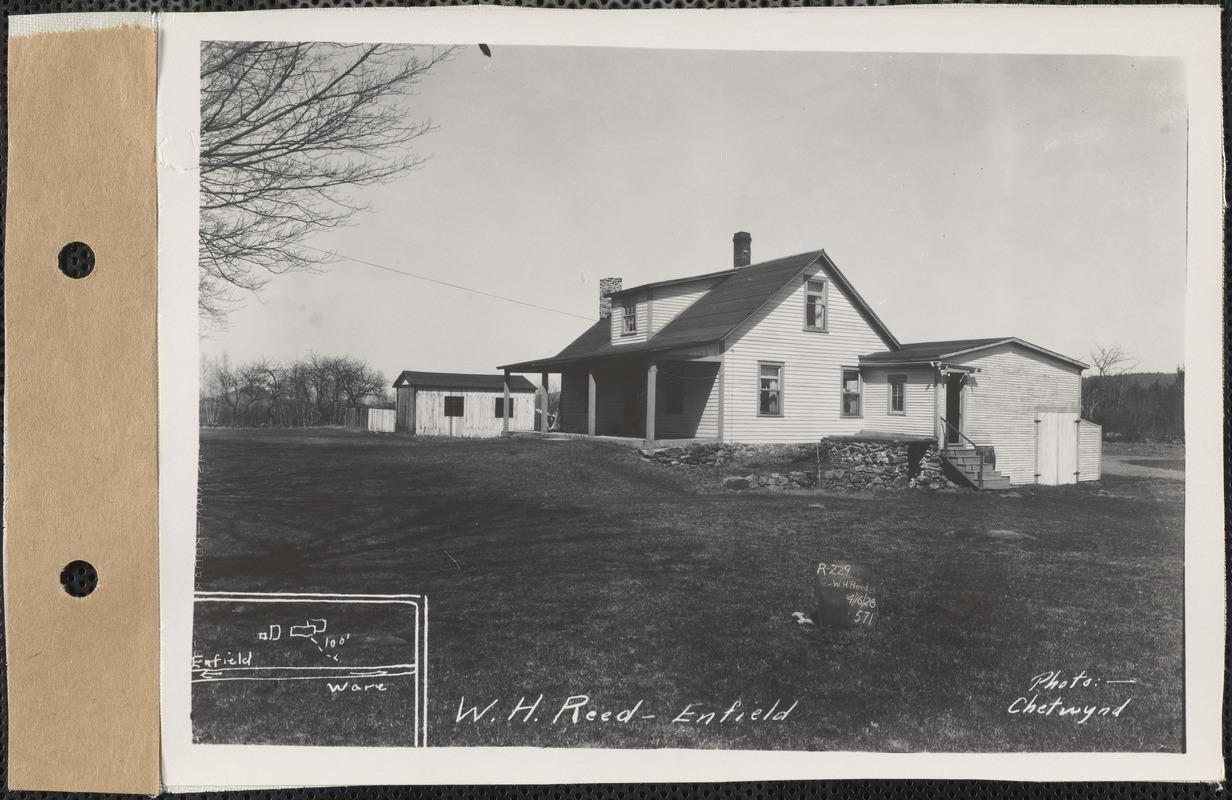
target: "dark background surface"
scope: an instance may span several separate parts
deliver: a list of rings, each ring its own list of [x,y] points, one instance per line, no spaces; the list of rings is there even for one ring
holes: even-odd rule
[[[1227,794],[1222,786],[1210,784],[1113,783],[1028,783],[961,781],[899,781],[841,780],[710,784],[543,786],[499,787],[484,786],[328,788],[177,795],[186,798],[225,798],[237,800],[353,800],[364,798],[410,797],[439,798],[550,798],[554,800],[602,800],[606,798],[736,800],[769,797],[800,798],[846,797],[882,800],[925,798],[932,800],[991,797],[1040,799],[1086,797],[1114,800],[1141,798],[1176,800],[1183,798],[1223,798]],[[5,14],[4,31],[7,40],[9,14],[116,11],[232,11],[266,9],[364,6],[368,7],[482,5],[607,9],[614,13],[639,8],[726,8],[882,5],[914,5],[918,2],[862,2],[855,0],[737,0],[520,0],[516,2],[471,3],[466,0],[427,0],[423,2],[312,0],[273,2],[269,0],[163,0],[157,3],[140,0],[79,0],[2,0]],[[1225,148],[1227,144],[1228,79],[1232,65],[1229,31],[1232,17],[1227,6],[1222,10]],[[0,785],[7,785],[7,695],[0,695],[0,714],[5,718],[0,734]],[[1226,765],[1228,761],[1229,696],[1225,685],[1223,720],[1223,750]],[[58,792],[4,792],[5,797],[51,799],[70,796]],[[1225,429],[1223,444],[1225,463],[1225,499],[1230,495],[1226,468],[1232,444]],[[1225,352],[1230,344],[1225,310]],[[3,114],[7,121],[7,87],[3,96]],[[1160,5],[1164,3],[1115,3],[1111,5]],[[1049,5],[1090,5],[1072,2],[1045,3]],[[7,126],[1,143],[7,153]],[[4,367],[3,350],[0,344],[0,373]],[[0,626],[0,649],[4,648],[3,630]],[[2,57],[7,75],[7,49]]]

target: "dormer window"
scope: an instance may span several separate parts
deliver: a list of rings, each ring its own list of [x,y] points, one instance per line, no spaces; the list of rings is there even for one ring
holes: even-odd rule
[[[637,312],[636,299],[632,300],[626,300],[623,305],[622,318],[622,335],[629,336],[637,333]]]
[[[807,279],[806,284],[805,329],[809,330],[826,331],[826,296],[827,284],[825,280]]]

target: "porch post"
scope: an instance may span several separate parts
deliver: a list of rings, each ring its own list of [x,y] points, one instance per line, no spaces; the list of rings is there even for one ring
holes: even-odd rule
[[[647,371],[646,410],[645,437],[648,441],[655,439],[655,420],[656,400],[657,364],[652,357],[648,364]]]
[[[944,448],[945,442],[944,438],[945,432],[941,423],[940,396],[942,384],[940,379],[941,375],[940,366],[935,366],[934,371],[934,434],[938,441],[938,448]]]
[[[510,371],[506,368],[504,371],[503,390],[504,391],[502,429],[504,434],[508,435],[510,416],[509,412],[510,402]]]
[[[540,429],[542,433],[548,433],[548,372],[545,371],[541,373],[541,385],[540,390],[541,404]]]
[[[596,396],[597,392],[595,375],[593,365],[588,367],[588,407],[587,412],[588,424],[587,428],[589,436],[596,436]]]
[[[721,353],[718,368],[718,392],[717,415],[717,437],[720,443],[724,442],[725,392],[725,363],[724,354]]]

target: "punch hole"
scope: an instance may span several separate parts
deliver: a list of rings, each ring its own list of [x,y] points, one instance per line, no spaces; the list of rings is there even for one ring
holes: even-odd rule
[[[87,244],[80,242],[71,242],[62,248],[58,257],[58,265],[61,272],[70,278],[77,279],[83,278],[91,274],[95,265],[95,255],[93,251]]]
[[[65,566],[60,575],[60,582],[65,591],[71,596],[80,598],[90,595],[96,588],[98,581],[98,575],[96,570],[89,562],[77,560]]]

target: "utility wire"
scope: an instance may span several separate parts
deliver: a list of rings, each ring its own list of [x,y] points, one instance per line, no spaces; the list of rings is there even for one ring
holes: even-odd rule
[[[322,249],[300,244],[301,247],[345,260],[401,275],[421,280],[520,305],[593,322],[591,318],[565,311],[539,305],[479,290],[397,269],[383,265]]]

